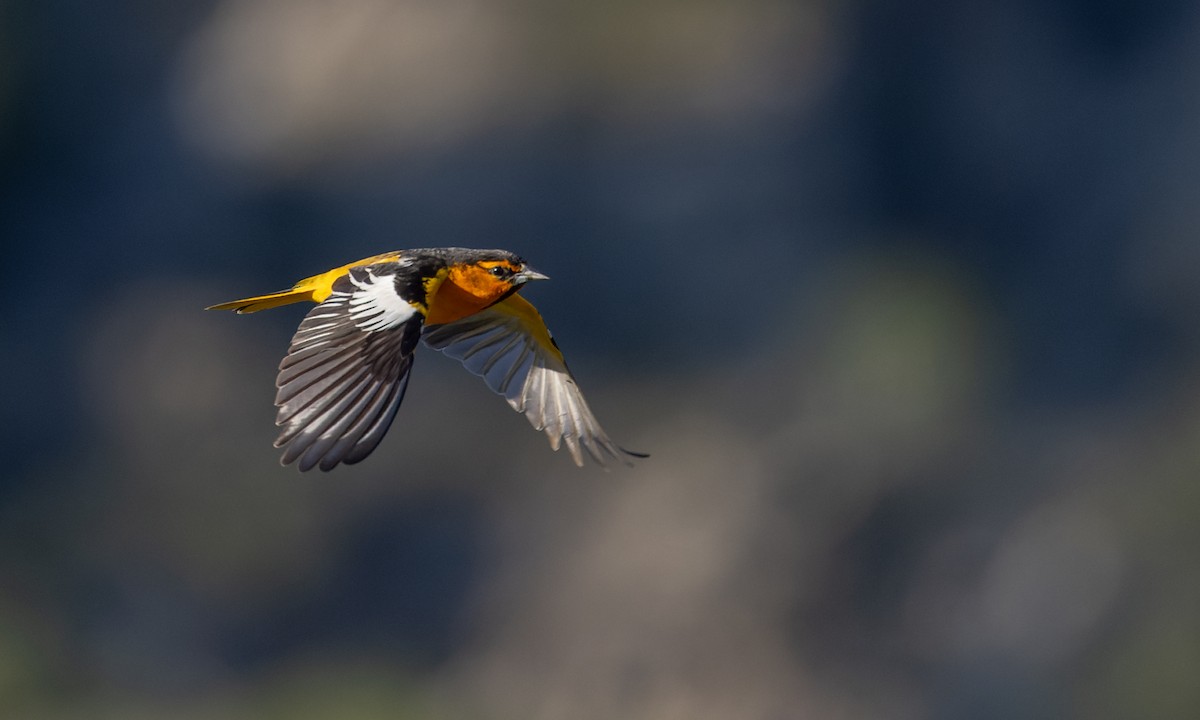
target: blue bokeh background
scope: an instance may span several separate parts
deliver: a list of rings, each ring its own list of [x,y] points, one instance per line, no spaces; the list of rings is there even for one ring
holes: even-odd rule
[[[1190,2],[709,0],[597,3],[524,0],[226,0],[66,2],[0,4],[0,222],[4,243],[0,431],[0,716],[28,718],[793,718],[1193,718],[1200,710],[1200,332],[1200,242],[1200,9]],[[299,278],[384,250],[444,245],[510,248],[554,279],[529,288],[610,435],[653,456],[630,471],[578,470],[456,364],[423,351],[396,426],[370,461],[323,476],[279,467],[272,447],[274,369],[303,311],[294,307],[246,317],[201,312],[215,302],[282,288]]]

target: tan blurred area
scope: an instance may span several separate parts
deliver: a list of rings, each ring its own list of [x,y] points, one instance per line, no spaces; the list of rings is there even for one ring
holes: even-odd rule
[[[1034,9],[944,10],[946,46],[898,45],[911,56],[862,59],[910,13],[885,2],[721,0],[596,3],[528,0],[215,0],[172,11],[121,3],[163,62],[149,102],[88,136],[84,180],[67,182],[53,159],[5,184],[13,220],[74,244],[67,270],[25,246],[14,259],[30,286],[29,324],[10,316],[3,369],[14,382],[3,424],[16,459],[0,493],[0,716],[35,720],[489,718],[613,720],[1052,718],[1187,718],[1200,710],[1199,396],[1194,294],[1184,276],[1200,220],[1189,204],[1200,144],[1182,119],[1155,135],[1118,111],[1102,130],[1145,141],[1128,176],[1125,153],[1072,123],[1109,101],[1073,62],[1027,68],[1022,59],[1059,57],[1018,30],[1034,26],[1085,43]],[[235,316],[199,310],[367,255],[409,245],[509,245],[554,280],[524,291],[548,319],[598,417],[619,444],[651,455],[629,468],[579,470],[458,364],[422,349],[396,425],[367,462],[326,475],[277,466],[273,377],[301,310]],[[1191,54],[1163,20],[1163,41],[1128,63],[1140,83],[1112,79],[1112,97],[1175,97],[1170,64]],[[29,63],[0,74],[0,127],[24,127],[15,113]],[[1040,128],[1038,151],[1023,156],[1004,131],[980,129],[979,118]],[[1087,88],[1044,127],[1042,100],[1077,84]],[[928,79],[927,62],[944,84],[916,97],[888,83]],[[978,38],[1021,72],[1019,83],[975,52]],[[1079,168],[1072,194],[1046,168]],[[137,180],[105,183],[106,171],[141,166]],[[1180,11],[1183,41],[1200,34],[1200,19]],[[1088,233],[1119,224],[1123,234],[1103,244]],[[18,167],[26,147],[13,140],[0,149]],[[136,52],[117,76],[149,72]]]
[[[662,124],[681,119],[705,122],[735,121],[776,106],[808,101],[832,59],[824,50],[833,41],[824,2],[785,3],[772,0],[682,2],[667,0],[616,3],[456,0],[437,2],[397,0],[230,0],[218,4],[181,53],[177,92],[180,122],[189,139],[216,158],[267,173],[286,173],[316,166],[336,166],[430,153],[493,131],[529,127],[563,112],[586,111],[609,123]]]

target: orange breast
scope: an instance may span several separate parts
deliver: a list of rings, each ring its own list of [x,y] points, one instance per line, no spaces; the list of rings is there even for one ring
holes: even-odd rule
[[[486,308],[498,301],[511,289],[511,284],[497,280],[483,269],[473,266],[452,268],[446,278],[441,284],[430,303],[426,324],[431,325],[448,323],[466,317]]]

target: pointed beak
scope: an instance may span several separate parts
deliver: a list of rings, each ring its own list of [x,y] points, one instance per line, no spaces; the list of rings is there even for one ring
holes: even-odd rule
[[[522,283],[535,280],[548,280],[549,276],[541,273],[526,265],[525,268],[515,276],[515,279]]]

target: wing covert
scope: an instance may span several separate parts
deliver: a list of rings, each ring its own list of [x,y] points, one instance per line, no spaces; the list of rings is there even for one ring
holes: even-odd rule
[[[424,316],[396,293],[395,265],[367,265],[353,268],[333,283],[331,295],[308,313],[292,339],[287,356],[282,360],[277,378],[277,423],[282,429],[274,445],[283,449],[281,462],[286,465],[296,461],[301,472],[316,467],[328,471],[340,463],[359,463],[374,450],[391,424],[405,392]]]
[[[426,327],[423,339],[426,345],[459,361],[471,372],[482,377],[490,389],[503,396],[514,409],[524,414],[535,429],[545,432],[554,451],[565,443],[575,463],[583,466],[581,446],[595,462],[603,466],[609,458],[629,464],[628,456],[643,457],[617,446],[605,433],[588,406],[552,337],[535,308],[515,293],[489,308],[454,322]]]

